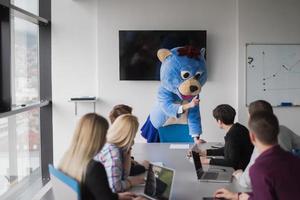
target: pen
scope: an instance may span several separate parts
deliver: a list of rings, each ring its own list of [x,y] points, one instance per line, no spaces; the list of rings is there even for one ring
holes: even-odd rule
[[[281,102],[280,106],[286,107],[291,106],[293,106],[293,103],[291,102]]]

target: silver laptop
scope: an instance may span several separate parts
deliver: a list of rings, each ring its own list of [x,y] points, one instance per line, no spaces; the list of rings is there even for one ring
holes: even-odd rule
[[[174,179],[175,171],[172,169],[161,166],[150,164],[149,166],[146,183],[145,182],[144,194],[142,194],[142,196],[148,198],[146,199],[163,200],[167,200],[171,199],[172,190]]]
[[[199,153],[194,150],[192,150],[192,156],[194,163],[197,176],[197,177],[199,181],[210,182],[225,182],[223,183],[231,182],[232,180],[232,172],[230,171],[226,171],[226,169],[221,168],[217,168],[215,167],[210,170],[212,171],[204,171],[201,162]],[[217,172],[217,171],[221,170],[221,172]]]

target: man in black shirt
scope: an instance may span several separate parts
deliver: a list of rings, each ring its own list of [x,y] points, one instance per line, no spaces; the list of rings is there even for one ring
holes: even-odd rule
[[[235,110],[231,106],[226,104],[223,104],[216,107],[213,111],[213,115],[217,122],[219,127],[224,130],[225,130],[226,136],[224,137],[225,141],[225,146],[221,148],[217,149],[200,150],[200,155],[204,157],[201,158],[202,164],[218,165],[232,167],[235,169],[245,169],[249,162],[253,150],[253,146],[250,140],[248,129],[244,126],[238,123],[234,123],[234,119],[236,114]],[[213,158],[209,159],[205,156],[224,156],[224,158]]]

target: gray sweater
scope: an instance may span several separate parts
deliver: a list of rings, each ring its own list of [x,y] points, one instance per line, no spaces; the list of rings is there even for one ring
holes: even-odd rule
[[[293,149],[300,149],[300,136],[294,133],[293,131],[286,127],[282,125],[280,125],[280,131],[278,137],[278,142],[282,149],[286,150],[287,151],[291,151]]]

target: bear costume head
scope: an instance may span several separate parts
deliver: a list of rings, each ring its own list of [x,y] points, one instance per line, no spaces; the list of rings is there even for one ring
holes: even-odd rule
[[[205,49],[203,48],[200,50],[191,46],[186,46],[184,47],[177,47],[170,50],[166,49],[162,49],[158,50],[157,55],[159,59],[162,63],[160,72],[161,86],[173,93],[177,94],[180,98],[184,100],[188,100],[199,94],[201,90],[201,88],[205,83],[207,79],[207,72],[205,60],[204,56],[205,54]]]

